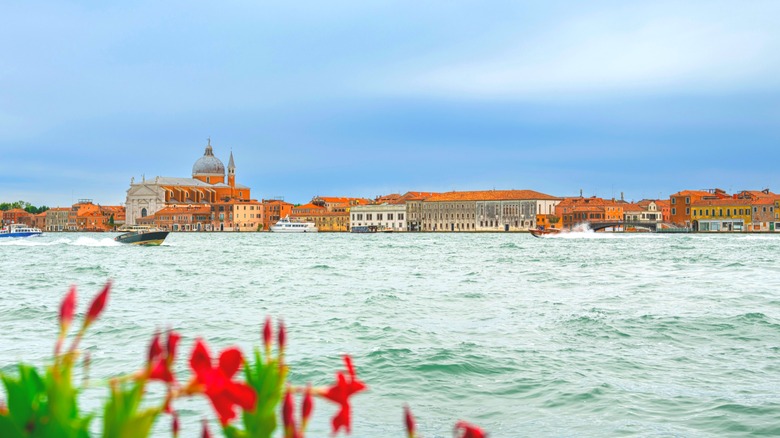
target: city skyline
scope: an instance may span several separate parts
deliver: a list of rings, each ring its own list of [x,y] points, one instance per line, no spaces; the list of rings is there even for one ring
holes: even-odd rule
[[[721,188],[731,193],[746,189],[779,189],[780,131],[780,33],[772,23],[780,8],[775,2],[657,2],[646,6],[605,0],[582,5],[560,2],[427,3],[342,1],[333,3],[299,2],[292,4],[145,2],[131,6],[96,3],[17,3],[7,7],[7,25],[0,29],[6,58],[0,114],[0,201],[24,200],[37,205],[69,205],[83,197],[104,204],[123,204],[131,178],[186,177],[211,136],[215,155],[225,163],[233,151],[238,182],[251,187],[254,199],[284,197],[288,202],[305,203],[314,196],[373,196],[410,191],[530,189],[558,196],[590,195],[630,199],[665,198],[681,189]]]

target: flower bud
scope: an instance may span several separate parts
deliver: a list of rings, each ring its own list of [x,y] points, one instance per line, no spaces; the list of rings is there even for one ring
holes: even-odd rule
[[[307,385],[307,386],[302,405],[302,416],[301,416],[304,427],[305,428],[308,421],[311,416],[313,408],[313,401],[311,385]]]
[[[267,316],[264,326],[263,331],[263,340],[266,351],[269,351],[271,347],[272,335],[272,326],[271,317]]]
[[[62,301],[59,314],[60,326],[60,331],[62,335],[64,335],[71,323],[75,312],[76,296],[76,286],[72,285],[66,297]]]
[[[89,326],[94,320],[96,320],[103,310],[108,297],[111,286],[111,281],[109,280],[105,285],[102,290],[94,299],[91,304],[86,317],[84,325],[85,328]]]
[[[172,417],[172,433],[174,438],[178,437],[179,432],[180,428],[179,415],[175,412],[173,412]]]
[[[211,438],[211,436],[206,419],[203,419],[202,422],[202,438]]]
[[[279,349],[280,353],[284,351],[286,344],[286,329],[284,324],[283,321],[279,321],[278,334],[278,341]]]
[[[407,433],[408,438],[415,438],[415,422],[411,411],[408,405],[404,405],[404,412],[405,416],[404,416]]]
[[[295,429],[294,418],[294,405],[293,398],[291,393],[288,388],[285,394],[282,413],[284,427],[286,432],[291,431]]]
[[[162,348],[160,340],[160,336],[159,332],[155,332],[152,342],[151,342],[148,354],[147,363],[150,367],[154,361],[162,354]]]

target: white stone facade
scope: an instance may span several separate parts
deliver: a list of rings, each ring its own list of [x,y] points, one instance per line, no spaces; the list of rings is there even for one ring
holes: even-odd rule
[[[350,229],[357,227],[376,227],[376,231],[407,231],[407,217],[405,204],[377,204],[375,205],[368,205],[352,206],[350,209]]]

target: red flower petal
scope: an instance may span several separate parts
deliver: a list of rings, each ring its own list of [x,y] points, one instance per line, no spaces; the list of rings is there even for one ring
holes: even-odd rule
[[[478,427],[467,422],[461,420],[456,423],[455,430],[455,434],[456,438],[486,438],[487,434],[483,430]]]
[[[177,346],[181,338],[179,334],[173,331],[169,331],[166,345],[167,349],[167,358],[169,363],[174,362]]]
[[[285,431],[295,429],[294,418],[294,408],[293,397],[290,391],[287,390],[284,397],[282,409],[282,414]]]
[[[243,383],[231,382],[230,383],[226,390],[229,395],[232,402],[240,406],[245,410],[253,410],[257,401],[257,396],[253,388]]]
[[[155,333],[149,349],[148,355],[147,362],[150,366],[162,353],[162,348],[160,340],[160,333]]]
[[[229,380],[238,370],[243,362],[243,358],[241,352],[236,348],[228,348],[221,353],[219,359],[219,369]]]
[[[190,368],[197,374],[199,379],[205,374],[210,374],[212,371],[212,361],[208,350],[202,339],[198,338],[192,353],[190,360]]]
[[[303,401],[302,406],[302,420],[305,424],[309,419],[312,413],[313,409],[313,400],[311,388],[311,385],[307,385],[307,387]]]
[[[284,324],[283,321],[279,321],[278,328],[278,343],[280,351],[284,351],[286,344],[286,329]]]

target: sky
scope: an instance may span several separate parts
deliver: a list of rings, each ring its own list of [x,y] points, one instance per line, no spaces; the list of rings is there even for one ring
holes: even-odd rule
[[[531,189],[557,196],[579,195],[636,199],[665,198],[678,190],[722,187],[729,192],[769,188],[780,193],[780,25],[780,1],[741,1],[454,1],[143,1],[131,2],[6,0],[0,30],[0,202],[27,201],[35,205],[66,206],[84,197],[105,205],[124,204],[131,178],[188,177],[210,138],[216,156],[226,164],[233,151],[238,183],[251,187],[253,199],[280,197],[301,204],[316,196],[374,196],[412,191]]]

